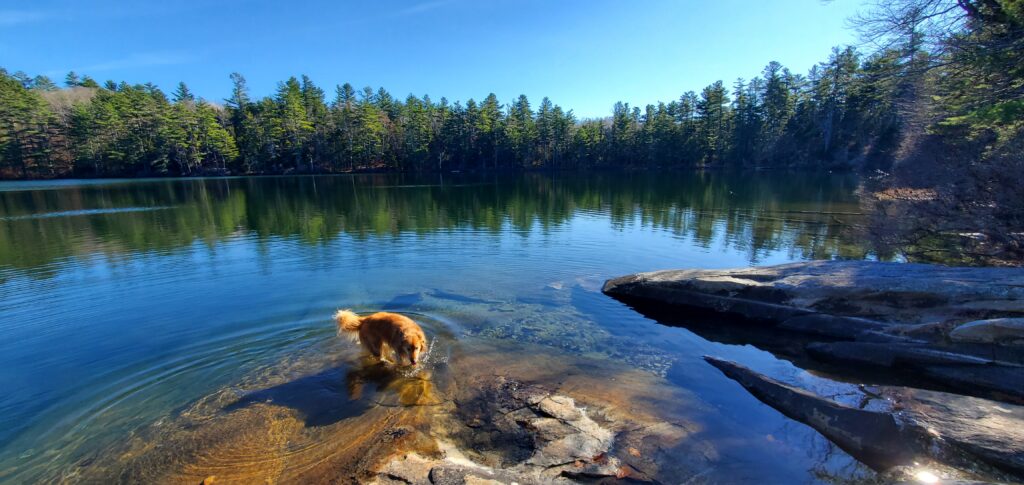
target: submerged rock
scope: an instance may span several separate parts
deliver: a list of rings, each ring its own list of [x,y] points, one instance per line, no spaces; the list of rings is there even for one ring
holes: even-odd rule
[[[669,386],[663,378],[616,362],[568,356],[542,346],[473,340],[469,351],[440,352],[446,345],[436,340],[430,357],[416,373],[399,372],[358,356],[358,349],[340,344],[329,349],[314,348],[201,398],[176,415],[146,428],[120,444],[82,462],[74,471],[83,483],[197,483],[215,473],[218,483],[461,483],[547,483],[668,480],[699,475],[713,465],[715,447],[689,419],[706,410],[695,397]]]

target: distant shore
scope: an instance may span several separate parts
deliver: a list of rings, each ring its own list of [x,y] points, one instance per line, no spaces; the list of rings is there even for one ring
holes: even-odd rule
[[[530,173],[545,174],[593,173],[707,172],[734,173],[762,172],[795,173],[829,173],[858,175],[858,171],[848,168],[825,169],[817,168],[779,167],[753,167],[740,169],[722,166],[673,166],[671,167],[600,167],[578,168],[523,168],[428,170],[401,170],[386,168],[360,168],[349,171],[319,171],[315,172],[291,170],[242,173],[220,172],[216,171],[187,174],[168,173],[160,174],[155,173],[125,174],[78,174],[71,176],[23,178],[19,177],[7,178],[0,177],[0,182],[55,181],[60,180],[105,180],[181,179],[301,176],[361,175],[376,174],[409,175],[485,175]]]

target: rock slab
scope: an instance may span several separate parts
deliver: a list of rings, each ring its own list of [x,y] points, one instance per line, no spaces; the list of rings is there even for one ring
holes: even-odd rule
[[[1024,268],[976,268],[867,261],[814,261],[762,267],[716,270],[669,270],[635,274],[608,280],[601,291],[616,298],[646,300],[664,304],[731,313],[748,319],[779,324],[791,319],[811,315],[826,315],[829,321],[821,323],[848,329],[877,330],[894,326],[929,325],[952,328],[958,324],[981,319],[1024,317]],[[795,327],[807,327],[794,320]]]
[[[880,471],[911,464],[917,456],[928,456],[944,462],[955,461],[966,455],[1008,473],[1009,478],[1024,479],[1024,407],[1009,405],[992,401],[937,392],[903,389],[893,413],[863,410],[849,407],[775,380],[733,362],[706,356],[706,361],[740,384],[755,397],[793,419],[807,424],[859,460]]]
[[[933,265],[859,261],[816,261],[764,267],[717,270],[673,270],[641,273],[608,280],[602,291],[639,309],[664,307],[685,315],[708,313],[719,315],[715,324],[739,326],[773,332],[784,331],[803,335],[806,339],[826,341],[807,345],[806,353],[818,361],[837,364],[864,364],[886,370],[909,370],[929,381],[927,387],[1024,404],[1024,268],[958,268]]]

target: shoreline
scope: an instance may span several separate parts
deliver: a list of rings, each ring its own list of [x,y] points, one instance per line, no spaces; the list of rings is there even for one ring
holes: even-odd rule
[[[887,411],[863,411],[747,369],[741,364],[708,355],[705,359],[764,403],[792,419],[811,426],[841,448],[878,471],[911,465],[921,456],[967,472],[979,461],[1019,479],[1024,477],[1024,279],[1022,268],[959,268],[925,264],[860,261],[817,261],[773,266],[717,270],[670,270],[634,274],[608,280],[601,291],[660,323],[687,328],[710,340],[729,333],[728,328],[743,329],[730,340],[764,349],[804,370],[823,372],[863,386],[885,385],[880,393],[899,406]]]
[[[424,170],[360,169],[349,171],[333,171],[313,172],[303,171],[236,174],[227,173],[223,174],[211,173],[188,175],[173,174],[115,175],[85,175],[61,177],[17,178],[0,178],[0,183],[18,182],[67,181],[109,180],[136,180],[141,181],[156,180],[226,179],[249,178],[329,176],[390,174],[400,175],[480,175],[537,173],[542,174],[577,173],[646,173],[669,172],[715,172],[732,174],[741,173],[793,173],[849,175],[862,176],[867,175],[852,168],[842,169],[809,168],[793,167],[762,167],[742,168],[719,166],[694,166],[690,167],[599,167],[577,168],[522,168],[451,170]]]

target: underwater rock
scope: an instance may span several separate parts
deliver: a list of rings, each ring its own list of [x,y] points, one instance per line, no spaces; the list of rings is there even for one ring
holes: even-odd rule
[[[541,400],[537,404],[539,411],[561,421],[570,421],[582,419],[582,414],[575,406],[574,399],[563,396],[550,396]]]
[[[859,460],[880,471],[911,464],[918,457],[930,457],[942,462],[956,464],[961,461],[968,468],[980,461],[1008,473],[1007,478],[1019,479],[1024,477],[1024,408],[982,399],[937,392],[905,388],[890,388],[889,393],[896,403],[893,413],[861,410],[841,405],[827,399],[777,381],[732,362],[705,356],[705,360],[742,385],[755,397],[793,419],[807,424]]]
[[[719,458],[713,442],[702,436],[697,413],[714,412],[692,394],[673,387],[652,373],[609,360],[577,357],[529,343],[462,339],[472,353],[453,351],[451,357],[413,374],[397,373],[359,356],[357,348],[332,342],[328,348],[316,347],[259,371],[192,403],[179,414],[152,425],[75,469],[84,483],[196,483],[215,473],[219,483],[407,483],[552,483],[665,480],[703,475]],[[443,348],[436,339],[434,353]]]
[[[498,470],[486,467],[462,464],[446,459],[434,459],[426,458],[415,453],[410,453],[403,456],[397,457],[385,465],[371,483],[382,485],[450,485],[485,484],[534,483],[529,477],[505,470]]]

